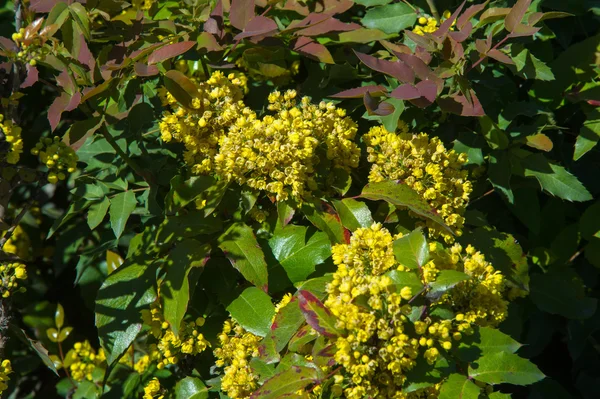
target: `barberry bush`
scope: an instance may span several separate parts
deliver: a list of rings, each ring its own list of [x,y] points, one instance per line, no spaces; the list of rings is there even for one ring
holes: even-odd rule
[[[600,282],[600,193],[598,142],[600,138],[600,8],[596,0],[133,0],[2,0],[0,16],[0,396],[4,398],[177,399],[376,398],[405,399],[600,398],[600,314],[597,310]]]

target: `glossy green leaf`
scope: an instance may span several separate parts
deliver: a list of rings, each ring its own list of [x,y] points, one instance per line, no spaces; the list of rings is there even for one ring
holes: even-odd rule
[[[255,287],[249,287],[243,291],[243,293],[228,306],[227,309],[233,318],[243,327],[248,331],[259,336],[264,337],[269,333],[272,319],[275,314],[275,308],[271,301],[271,298],[266,293]]]
[[[470,362],[477,360],[479,357],[500,352],[514,353],[522,347],[521,344],[508,335],[495,328],[487,327],[479,327],[475,329],[475,333],[469,336],[464,336],[460,342],[457,349],[457,356],[461,361]]]
[[[522,46],[517,45],[513,45],[511,49],[511,57],[515,64],[514,68],[515,68],[518,74],[526,79],[534,79],[546,81],[550,81],[555,79],[554,75],[550,67],[536,57],[527,49]]]
[[[575,148],[573,158],[574,160],[578,160],[595,147],[600,139],[600,111],[597,107],[592,109],[585,110],[586,118],[580,131],[575,144]]]
[[[507,383],[517,385],[529,385],[541,380],[546,376],[532,363],[528,360],[520,357],[518,355],[505,352],[498,352],[498,353],[486,355],[477,360],[477,362],[470,364],[468,370],[470,377],[482,382],[493,384]]]
[[[406,207],[418,215],[437,223],[446,229],[447,231],[452,232],[450,228],[446,226],[436,210],[429,205],[416,191],[404,184],[390,180],[376,183],[369,183],[364,187],[360,197],[375,200],[383,200],[395,206]]]
[[[64,310],[63,306],[59,303],[57,306],[54,317],[55,322],[55,326],[60,330],[63,327],[64,323]]]
[[[315,271],[316,266],[324,262],[331,254],[331,244],[326,234],[322,232],[315,232],[309,236],[308,241],[305,240],[309,229],[303,226],[288,225],[284,228],[276,231],[272,238],[269,240],[269,244],[275,257],[285,270],[291,282],[294,283],[304,280]]]
[[[533,154],[522,161],[525,171],[524,173],[526,177],[533,177],[537,179],[543,190],[559,198],[570,201],[587,201],[592,199],[592,196],[579,180],[573,175],[569,173],[566,169],[551,162],[542,154]]]
[[[393,246],[394,254],[399,264],[410,269],[420,268],[426,264],[429,258],[429,248],[424,235],[421,230],[415,230],[407,235],[401,237],[394,241]]]
[[[411,288],[413,295],[415,295],[423,289],[423,284],[418,276],[415,271],[406,271],[390,270],[385,275],[389,277],[392,281],[396,288],[396,291],[399,292],[402,288],[407,287]]]
[[[219,246],[235,268],[250,282],[261,289],[266,292],[268,287],[268,279],[267,264],[265,260],[263,252],[257,241],[252,228],[242,223],[234,223],[220,239]]]
[[[278,399],[283,397],[287,394],[291,394],[309,385],[318,381],[319,375],[317,370],[311,367],[295,366],[291,366],[290,369],[284,371],[267,380],[263,386],[261,387],[250,396],[251,399]]]
[[[428,296],[432,297],[436,297],[441,295],[458,284],[463,281],[469,280],[470,276],[464,273],[454,270],[442,270],[437,276],[436,280],[429,284],[430,288]]]
[[[304,290],[300,290],[298,293],[298,299],[300,308],[307,323],[320,334],[327,337],[334,337],[338,335],[338,331],[336,327],[336,319],[328,309],[323,304],[318,298],[308,291]]]
[[[137,202],[133,191],[127,191],[118,194],[110,200],[110,220],[112,229],[116,237],[120,238],[125,228],[128,219],[133,211],[136,207]]]
[[[88,212],[87,221],[88,225],[91,230],[95,229],[104,219],[108,210],[110,205],[110,201],[108,197],[104,197],[101,201],[93,203],[90,207]]]
[[[349,198],[341,200],[334,200],[333,204],[339,216],[344,227],[348,228],[350,231],[354,231],[359,228],[369,228],[374,222],[371,213],[368,207],[365,203]]]
[[[210,245],[201,243],[192,239],[187,239],[177,245],[171,252],[166,267],[166,274],[161,285],[161,298],[163,306],[163,314],[165,319],[169,324],[175,335],[178,335],[179,328],[188,308],[188,304],[190,297],[190,285],[189,276],[190,272],[193,267],[202,267],[207,262],[210,252]]]
[[[110,366],[118,360],[136,338],[142,327],[141,310],[146,308],[156,300],[155,284],[156,280],[156,263],[152,262],[145,264],[125,264],[107,277],[97,294],[96,307],[96,325],[100,342],[106,353],[107,361]]]
[[[479,399],[480,388],[465,376],[461,374],[451,374],[445,382],[441,386],[439,395],[439,399]]]
[[[389,34],[399,32],[414,25],[417,19],[417,15],[415,9],[404,3],[397,3],[369,9],[362,19],[362,23],[366,28],[377,29]]]
[[[175,399],[208,399],[208,389],[200,379],[192,376],[188,376],[180,380],[179,380],[175,386]]]
[[[171,188],[165,200],[166,202],[166,209],[168,213],[172,213],[176,212],[199,197],[211,187],[216,184],[216,180],[210,176],[194,176],[184,181],[183,176],[177,175],[170,181]]]
[[[340,220],[339,216],[334,211],[331,207],[321,210],[317,204],[306,204],[302,207],[302,211],[308,220],[317,228],[327,234],[332,243],[346,243],[346,231]]]
[[[279,352],[287,345],[291,338],[297,332],[301,325],[305,323],[304,317],[298,303],[298,297],[294,296],[290,302],[277,313],[271,327],[270,337],[271,337],[274,343],[275,349]]]

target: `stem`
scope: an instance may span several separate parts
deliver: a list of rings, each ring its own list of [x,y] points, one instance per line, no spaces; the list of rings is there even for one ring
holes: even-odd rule
[[[440,16],[436,6],[434,0],[426,0],[427,3],[429,7],[433,17],[439,22],[440,20]]]
[[[415,7],[406,0],[402,0],[405,4],[409,6],[413,11],[417,12],[417,11],[416,7]]]
[[[69,372],[67,367],[64,366],[64,356],[62,348],[61,342],[58,342],[59,355],[64,369],[67,376],[73,387],[77,387],[77,385],[72,378]]]
[[[469,72],[480,64],[484,59],[488,57],[487,54],[484,54],[479,60],[475,62],[467,72]],[[509,36],[506,36],[491,49],[492,50],[494,50],[498,48],[498,47],[506,42],[507,39],[508,41]]]
[[[154,179],[151,173],[143,170],[140,166],[127,155],[118,145],[115,141],[111,134],[107,130],[106,126],[101,127],[101,131],[104,137],[117,153],[126,163],[130,167],[132,168],[134,172],[143,178],[147,183],[151,184]]]

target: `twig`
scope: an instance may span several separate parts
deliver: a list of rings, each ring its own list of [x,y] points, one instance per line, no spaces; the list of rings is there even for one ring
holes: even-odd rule
[[[440,20],[440,16],[436,6],[434,0],[426,0],[427,3],[429,7],[433,17],[439,22]]]
[[[481,58],[474,63],[467,72],[469,72],[480,64],[483,60],[487,58],[489,56],[486,54],[484,54]],[[505,37],[492,48],[491,50],[495,50],[496,49],[507,41],[509,37],[508,35]]]

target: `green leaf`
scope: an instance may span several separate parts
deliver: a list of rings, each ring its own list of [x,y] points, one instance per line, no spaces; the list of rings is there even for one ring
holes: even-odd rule
[[[187,239],[177,245],[171,252],[166,268],[166,274],[161,285],[161,298],[163,305],[163,312],[165,320],[169,323],[174,333],[177,337],[179,328],[187,310],[190,297],[190,288],[189,273],[193,267],[203,267],[208,260],[210,252],[210,245],[201,243],[192,239]]]
[[[505,352],[498,352],[498,353],[486,355],[477,360],[477,362],[469,365],[468,373],[470,377],[482,382],[493,384],[507,383],[517,385],[529,385],[541,380],[546,376],[532,363],[528,360],[520,357],[518,355]]]
[[[191,376],[187,376],[176,383],[175,388],[175,399],[208,399],[208,389],[200,379],[196,377]]]
[[[491,149],[504,149],[508,148],[509,143],[509,139],[506,133],[498,127],[498,126],[491,118],[487,116],[479,117],[479,122],[481,129],[481,131]]]
[[[592,196],[576,177],[571,174],[564,168],[548,161],[544,155],[539,154],[533,154],[521,161],[525,169],[524,173],[526,177],[533,177],[537,179],[543,189],[549,193],[562,199],[570,201],[587,201],[592,199]]]
[[[368,10],[362,19],[362,23],[366,28],[377,29],[389,34],[399,32],[414,25],[417,19],[416,11],[408,5],[403,3],[394,4],[378,7]]]
[[[308,324],[320,334],[327,337],[334,337],[338,335],[338,331],[335,326],[336,322],[336,318],[332,314],[323,304],[318,298],[308,291],[304,290],[300,290],[298,293],[299,306]]]
[[[393,249],[396,260],[403,266],[412,269],[419,268],[426,264],[429,258],[429,248],[424,235],[420,229],[412,231],[409,235],[405,235],[394,241],[393,245]]]
[[[435,281],[430,284],[430,289],[428,293],[428,297],[436,297],[440,296],[448,290],[454,287],[459,283],[470,279],[470,276],[464,273],[454,270],[442,270],[438,275]]]
[[[305,280],[308,276],[314,272],[316,266],[324,262],[327,258],[331,256],[331,244],[326,234],[322,232],[316,232],[309,237],[308,242],[305,241],[308,230],[305,226],[288,225],[284,228],[276,231],[272,238],[269,240],[269,244],[275,257],[285,270],[291,282],[294,283]]]
[[[389,98],[384,102],[390,104],[394,107],[394,111],[390,114],[385,116],[381,116],[380,119],[385,128],[389,131],[392,132],[396,130],[398,126],[398,122],[405,108],[404,100],[393,98]]]
[[[287,394],[291,394],[309,385],[318,381],[319,375],[318,371],[314,368],[310,367],[296,366],[291,366],[291,368],[282,372],[267,380],[263,386],[253,393],[250,397],[250,399],[278,399],[283,397]]]
[[[90,40],[90,34],[89,19],[88,14],[84,6],[79,3],[72,3],[69,7],[71,15],[73,19],[77,25],[80,31],[83,33],[86,40]]]
[[[585,111],[586,119],[580,131],[575,144],[575,148],[573,158],[574,160],[578,160],[597,145],[598,141],[600,141],[600,111],[597,107],[593,109]]]
[[[439,399],[478,399],[480,392],[480,388],[465,376],[460,374],[451,374],[446,381],[442,384],[439,395]]]
[[[585,319],[591,317],[595,314],[597,307],[597,299],[586,296],[584,285],[576,272],[569,268],[563,267],[555,267],[543,274],[534,274],[531,278],[531,298],[534,304],[540,309],[551,314],[557,314],[570,319]]]
[[[255,287],[249,287],[243,291],[243,293],[228,306],[227,309],[231,315],[240,325],[253,334],[263,337],[267,336],[270,330],[271,321],[275,313],[275,308],[271,301],[271,298],[266,293]]]
[[[192,108],[192,100],[198,96],[198,89],[195,83],[179,71],[172,69],[167,72],[164,76],[164,83],[166,88],[180,104],[187,108]]]
[[[555,79],[551,69],[547,65],[532,54],[522,45],[518,45],[514,44],[511,49],[511,57],[515,64],[513,68],[517,71],[518,74],[526,79],[535,79],[545,81],[550,81]]]
[[[90,207],[88,213],[87,219],[87,223],[91,230],[95,229],[104,219],[108,210],[110,205],[110,201],[108,197],[104,197],[101,201],[93,203]]]
[[[155,285],[157,264],[151,261],[145,264],[127,263],[108,276],[98,291],[96,303],[96,325],[100,342],[106,352],[107,362],[109,366],[119,359],[135,339],[141,330],[143,322],[140,312],[156,300],[156,294]]]
[[[418,215],[435,222],[445,228],[448,232],[452,233],[452,231],[443,221],[436,210],[431,207],[416,191],[404,184],[389,180],[376,183],[369,183],[364,187],[360,197],[373,200],[383,200],[393,205],[397,206],[406,207]]]
[[[371,226],[374,222],[370,211],[367,205],[363,202],[348,198],[349,199],[337,200],[333,201],[334,206],[339,215],[339,216],[344,227],[348,228],[350,231],[354,231],[359,228],[366,228]]]
[[[206,217],[202,210],[193,210],[180,215],[167,217],[165,221],[159,226],[156,240],[160,243],[168,243],[182,237],[190,238],[200,235],[206,235],[220,232],[223,228],[221,219],[211,216]]]
[[[476,360],[480,357],[501,352],[514,353],[523,346],[521,344],[508,335],[495,328],[485,327],[480,327],[475,329],[475,333],[469,336],[464,336],[457,349],[457,357],[461,360],[467,362],[471,362]]]
[[[511,399],[511,396],[512,395],[499,392],[493,392],[487,397],[490,399]]]
[[[171,179],[171,188],[165,199],[165,206],[167,213],[175,213],[185,206],[199,197],[212,186],[216,184],[216,180],[210,176],[195,176],[185,181],[182,176],[178,175]]]
[[[265,260],[263,252],[257,241],[252,228],[242,223],[234,223],[220,239],[220,247],[233,266],[243,275],[245,279],[266,292],[268,288],[268,277],[267,264]]]
[[[64,322],[64,310],[60,302],[57,306],[54,317],[55,322],[55,326],[59,329],[63,328]]]
[[[119,238],[122,234],[125,228],[125,226],[129,217],[135,208],[137,203],[134,191],[127,191],[118,194],[110,200],[110,218],[111,226],[116,238]]]
[[[93,399],[97,398],[99,394],[98,387],[92,381],[83,380],[78,383],[77,388],[73,394],[72,399]]]
[[[294,285],[299,290],[305,290],[309,291],[322,300],[327,296],[327,292],[326,288],[328,284],[332,281],[332,274],[330,273],[323,276],[310,279],[301,283]]]
[[[50,357],[47,349],[43,345],[40,341],[35,341],[28,337],[25,331],[20,328],[14,323],[10,323],[9,326],[10,331],[21,341],[35,352],[45,365],[57,375],[55,376],[59,376],[59,374],[54,363]],[[51,324],[51,318],[49,322]]]
[[[270,337],[272,338],[277,352],[281,351],[288,343],[292,336],[294,336],[300,327],[305,321],[304,317],[298,303],[298,297],[295,295],[290,302],[277,313],[271,327]]]
[[[370,7],[384,5],[388,4],[393,0],[355,0],[354,3],[362,5],[366,7]]]
[[[302,206],[302,211],[308,220],[318,229],[326,233],[332,243],[346,243],[346,236],[344,227],[341,222],[339,217],[332,207],[328,206],[325,211],[320,210],[318,204],[306,204]]]
[[[414,296],[423,289],[423,284],[420,278],[415,272],[411,271],[406,271],[390,270],[385,275],[389,277],[393,282],[396,288],[396,291],[399,292],[402,288],[407,287],[411,288]]]
[[[585,210],[581,216],[579,221],[580,229],[581,234],[584,239],[589,240],[596,234],[600,231],[600,201],[596,201],[595,203],[591,205]]]

